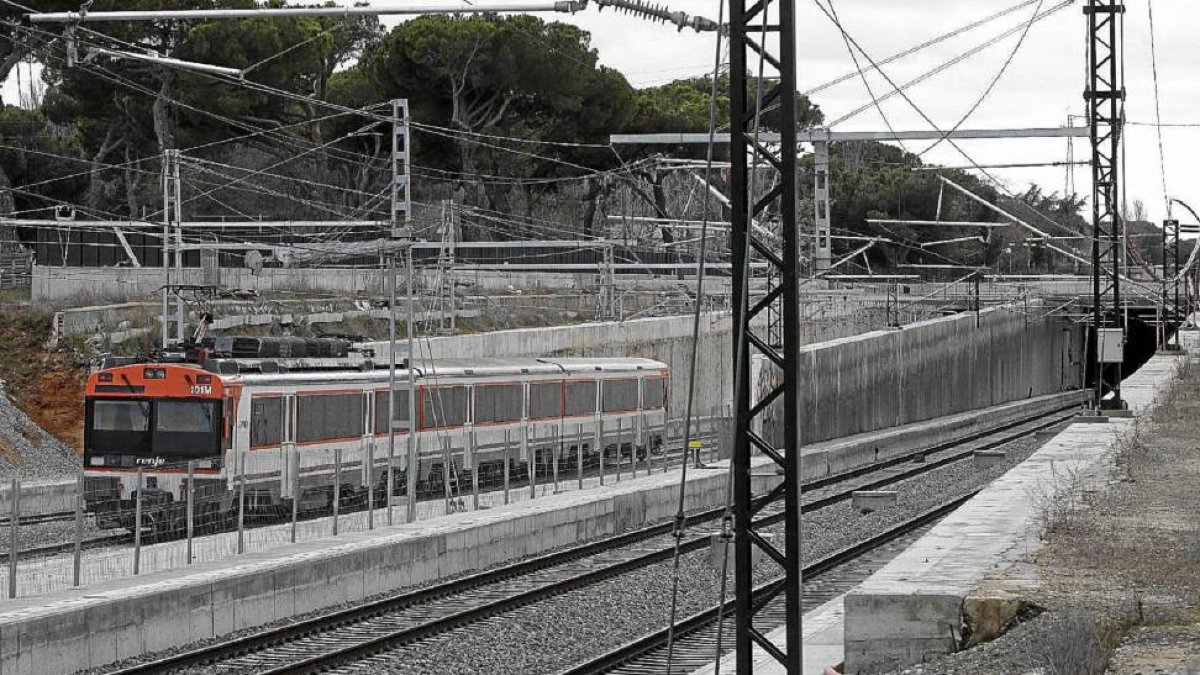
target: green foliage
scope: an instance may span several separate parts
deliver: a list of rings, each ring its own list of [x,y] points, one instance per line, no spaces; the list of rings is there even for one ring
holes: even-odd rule
[[[524,181],[527,201],[554,189],[546,179],[579,174],[578,166],[605,168],[614,162],[613,153],[580,145],[606,142],[606,134],[624,127],[633,114],[632,89],[619,72],[598,66],[598,55],[590,44],[590,35],[574,26],[523,15],[474,14],[465,16],[425,15],[401,24],[365,52],[360,66],[337,76],[329,89],[338,102],[360,104],[368,100],[409,99],[412,118],[425,129],[414,137],[414,151],[423,165],[453,176],[461,201],[503,210],[514,188],[512,183],[479,183],[477,175],[503,175]]]
[[[14,209],[22,211],[47,208],[61,202],[73,202],[86,183],[80,172],[87,168],[85,164],[71,159],[79,157],[79,149],[69,131],[48,122],[40,111],[29,111],[9,106],[0,110],[0,170],[13,185],[39,184],[36,189],[15,192],[12,196]]]

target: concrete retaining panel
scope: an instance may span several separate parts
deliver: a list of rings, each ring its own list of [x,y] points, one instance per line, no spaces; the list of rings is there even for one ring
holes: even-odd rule
[[[803,346],[799,364],[801,388],[800,393],[801,441],[805,445],[1077,388],[1082,380],[1083,333],[1054,317],[1032,320],[999,307],[976,314],[968,313],[935,319],[896,329],[870,332]],[[765,368],[756,393],[762,395],[777,373]],[[779,424],[768,422],[763,431],[779,442]],[[773,406],[768,416],[778,419],[779,405]]]

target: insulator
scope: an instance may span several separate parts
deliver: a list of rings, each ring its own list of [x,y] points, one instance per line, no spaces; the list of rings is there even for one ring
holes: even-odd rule
[[[713,21],[700,17],[692,17],[683,12],[671,12],[666,6],[651,3],[644,0],[597,0],[597,4],[601,7],[611,7],[622,12],[639,16],[654,21],[674,23],[680,30],[686,27],[690,27],[697,31],[711,31],[716,30],[720,27]]]

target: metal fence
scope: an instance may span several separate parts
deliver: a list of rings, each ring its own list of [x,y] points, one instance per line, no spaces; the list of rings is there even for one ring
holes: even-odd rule
[[[113,507],[111,488],[80,474],[74,484],[74,512],[38,513],[36,504],[22,503],[20,480],[13,479],[8,514],[0,514],[0,525],[9,529],[0,549],[8,574],[0,585],[0,597],[25,597],[137,575],[175,569],[299,542],[330,538],[407,522],[410,512],[418,522],[456,513],[475,511],[679,471],[682,461],[711,463],[722,458],[721,448],[728,448],[729,409],[712,409],[708,415],[693,418],[691,453],[683,452],[683,419],[669,419],[649,432],[662,437],[661,446],[637,445],[631,424],[607,423],[594,430],[568,425],[562,431],[532,439],[523,458],[516,438],[506,438],[502,451],[503,461],[464,467],[464,453],[448,453],[422,476],[412,497],[408,493],[403,458],[398,457],[390,472],[386,457],[349,467],[335,451],[333,467],[295,472],[293,494],[303,498],[270,499],[251,488],[253,473],[236,461],[230,463],[232,479],[208,480],[198,463],[138,470],[132,491],[117,496],[123,508],[105,511],[105,499]],[[327,501],[321,502],[321,491],[299,489],[321,471],[334,482]],[[174,474],[178,489],[164,489],[154,478]]]

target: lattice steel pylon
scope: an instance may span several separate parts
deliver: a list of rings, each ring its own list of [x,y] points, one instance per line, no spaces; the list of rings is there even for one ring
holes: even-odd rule
[[[1109,371],[1109,387],[1114,393],[1113,399],[1101,406],[1105,388],[1104,350],[1102,346],[1107,329],[1118,331],[1123,345],[1124,323],[1120,291],[1121,256],[1124,229],[1120,212],[1120,154],[1125,94],[1121,62],[1121,25],[1125,7],[1117,0],[1089,0],[1084,9],[1088,25],[1088,84],[1084,94],[1090,131],[1092,183],[1093,230],[1092,253],[1093,293],[1093,326],[1096,343],[1094,351],[1094,394],[1097,407],[1125,407],[1121,398],[1121,363],[1115,363]],[[1110,305],[1112,310],[1110,317],[1106,310]]]
[[[733,457],[737,674],[751,674],[753,646],[759,646],[785,666],[790,674],[801,672],[801,629],[800,466],[798,393],[799,317],[798,255],[799,251],[795,200],[796,178],[796,37],[794,0],[730,0],[731,227],[733,262],[735,421]],[[785,597],[787,642],[776,648],[755,625],[755,614],[781,592]],[[754,499],[750,485],[751,454],[754,449],[771,458],[783,470],[784,481],[767,495]],[[782,499],[786,507],[785,537],[782,548],[767,538],[754,523],[754,516],[766,506]],[[756,594],[752,580],[751,546],[758,546],[782,569],[778,580]],[[751,406],[749,374],[753,352],[760,353],[781,372],[767,391],[760,391]],[[749,92],[748,61],[752,54],[778,73],[778,81],[760,97]],[[749,259],[752,252],[774,269],[764,296],[751,304]],[[782,341],[778,346],[759,332],[755,320],[773,303],[782,304]],[[768,164],[779,172],[779,181],[760,199],[751,194],[751,165]],[[760,112],[776,107],[770,121],[780,135],[778,146],[769,147],[755,138],[755,125],[761,121]],[[755,216],[773,212],[779,219],[779,241],[771,242],[750,226]],[[755,429],[769,426],[754,424],[772,407],[782,416],[782,435],[755,433]]]

